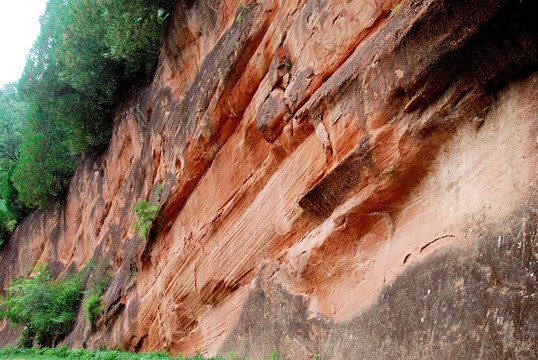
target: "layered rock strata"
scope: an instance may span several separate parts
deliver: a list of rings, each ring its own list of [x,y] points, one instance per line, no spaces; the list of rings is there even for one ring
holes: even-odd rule
[[[47,261],[58,275],[78,269],[92,258],[113,274],[113,282],[104,295],[104,311],[94,327],[88,324],[81,309],[72,333],[63,341],[71,346],[120,348],[126,350],[213,354],[231,351],[250,358],[266,357],[274,347],[286,358],[369,359],[536,358],[538,246],[537,224],[538,86],[537,6],[531,1],[410,0],[397,3],[387,0],[268,0],[251,2],[199,0],[177,2],[165,37],[159,67],[153,82],[126,95],[125,101],[116,107],[113,137],[105,153],[84,160],[72,179],[66,199],[56,211],[31,213],[0,254],[2,287],[38,261]],[[158,204],[160,211],[146,238],[133,232],[134,206],[140,199]],[[14,342],[17,334],[6,326],[0,333],[0,345]]]

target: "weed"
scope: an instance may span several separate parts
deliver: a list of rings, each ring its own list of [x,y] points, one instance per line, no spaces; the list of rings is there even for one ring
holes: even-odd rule
[[[109,272],[110,268],[110,264],[106,263],[96,263],[92,261],[84,268],[88,268],[87,273],[91,270],[95,269],[98,265],[102,266],[100,271],[98,273],[105,271],[99,275],[94,275],[87,280],[93,282],[93,285],[89,287],[87,285],[87,289],[84,293],[87,298],[84,303],[83,308],[86,313],[87,319],[90,324],[93,324],[95,320],[99,317],[103,308],[100,303],[103,298],[101,294],[108,289],[113,279]]]
[[[286,68],[289,70],[291,69],[291,64],[289,63],[285,63]]]
[[[87,317],[88,323],[93,324],[95,320],[99,317],[103,308],[103,307],[100,303],[102,299],[102,297],[99,293],[95,293],[87,299],[83,307],[86,313]]]
[[[390,15],[391,17],[397,15],[399,12],[401,8],[401,3],[400,5],[399,3],[395,5],[391,10]]]
[[[162,184],[163,183],[159,183],[156,188],[155,193],[159,197],[162,192],[164,187]]]
[[[243,12],[248,10],[252,7],[250,6],[248,6],[242,3],[239,4],[239,9],[241,10],[241,14],[238,16],[237,20],[236,20],[238,24],[241,24],[244,19]]]
[[[139,233],[140,237],[145,238],[148,229],[153,222],[156,217],[157,213],[159,209],[159,205],[156,203],[149,204],[146,200],[142,200],[136,204],[134,210],[138,217],[137,221],[132,225],[133,229]]]

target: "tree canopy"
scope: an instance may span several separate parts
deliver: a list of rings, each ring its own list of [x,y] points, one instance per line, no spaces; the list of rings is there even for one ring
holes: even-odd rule
[[[162,32],[174,0],[49,0],[45,13],[41,19],[41,31],[28,56],[26,66],[18,85],[9,85],[0,92],[0,181],[2,188],[10,188],[10,195],[2,191],[1,218],[3,205],[6,209],[18,207],[46,208],[57,199],[61,198],[81,157],[103,148],[110,139],[112,124],[111,112],[114,105],[129,87],[137,83],[138,79],[145,78],[155,70],[161,45]],[[6,213],[11,220],[18,217]]]
[[[26,208],[19,198],[19,194],[12,182],[12,176],[21,156],[21,145],[23,129],[25,122],[27,110],[27,105],[18,95],[16,84],[10,83],[0,90],[0,244],[1,246],[18,221],[28,213]]]
[[[19,85],[20,93],[29,106],[20,162],[13,177],[15,185],[21,194],[21,199],[30,207],[37,206],[43,208],[64,191],[81,155],[90,153],[106,144],[110,138],[112,122],[111,115],[112,108],[125,89],[154,68],[159,55],[164,19],[174,0],[50,0],[41,21],[41,32],[29,55],[27,64]]]

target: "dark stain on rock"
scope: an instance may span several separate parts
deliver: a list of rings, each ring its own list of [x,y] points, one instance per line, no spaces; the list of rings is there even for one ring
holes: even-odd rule
[[[291,294],[261,270],[254,289],[247,300],[238,323],[221,348],[221,352],[234,351],[237,355],[255,358],[269,354],[272,348],[277,347],[280,354],[286,358],[307,359],[316,354],[325,359],[537,359],[538,344],[535,340],[538,329],[538,300],[536,276],[538,276],[538,214],[536,206],[529,207],[511,217],[509,231],[501,232],[479,228],[469,248],[449,246],[437,250],[420,262],[415,262],[381,293],[376,304],[346,322],[336,323],[322,316],[309,313],[304,296]]]
[[[374,171],[370,145],[369,144],[369,137],[365,136],[360,141],[358,147],[354,150],[331,171],[326,175],[307,192],[299,201],[299,205],[304,209],[320,217],[326,217],[330,215],[334,209],[355,192],[356,193],[365,182],[372,176]]]

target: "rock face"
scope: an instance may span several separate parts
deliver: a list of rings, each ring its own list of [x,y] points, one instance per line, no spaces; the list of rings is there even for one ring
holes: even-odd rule
[[[538,303],[537,289],[538,263],[538,80],[537,7],[534,1],[496,0],[410,0],[399,3],[388,0],[266,0],[241,4],[234,0],[179,1],[172,15],[154,82],[129,94],[116,110],[113,138],[105,153],[85,160],[72,179],[66,200],[50,213],[34,212],[22,223],[0,255],[2,287],[37,261],[49,261],[57,275],[77,269],[90,258],[109,265],[114,280],[104,296],[104,312],[92,328],[80,310],[73,332],[63,341],[73,347],[118,347],[125,350],[215,354],[230,351],[251,358],[267,356],[274,347],[284,357],[304,360],[316,355],[328,359],[537,359]],[[135,204],[142,199],[159,205],[159,213],[146,238],[132,231]],[[5,327],[0,334],[0,346],[16,341],[17,332]]]

